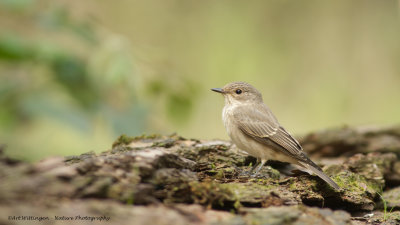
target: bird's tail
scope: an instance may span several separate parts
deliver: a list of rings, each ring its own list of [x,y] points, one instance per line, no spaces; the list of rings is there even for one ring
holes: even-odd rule
[[[301,163],[301,165],[305,167],[308,171],[313,173],[320,177],[322,179],[335,189],[338,190],[341,188],[328,176],[320,169],[306,163]]]

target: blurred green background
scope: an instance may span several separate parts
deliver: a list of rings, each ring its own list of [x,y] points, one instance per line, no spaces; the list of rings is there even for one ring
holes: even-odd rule
[[[175,132],[186,137],[210,139],[219,138],[228,139],[221,120],[222,97],[208,90],[233,81],[246,81],[257,87],[264,94],[264,99],[285,127],[295,135],[331,126],[374,124],[382,125],[400,123],[400,9],[398,1],[240,1],[148,0],[144,1],[124,0],[115,1],[103,0],[0,0],[0,144],[7,144],[7,154],[26,160],[38,160],[49,155],[65,155],[78,154],[92,150],[99,152],[109,149],[114,139],[121,134],[135,135],[156,133],[169,134]]]

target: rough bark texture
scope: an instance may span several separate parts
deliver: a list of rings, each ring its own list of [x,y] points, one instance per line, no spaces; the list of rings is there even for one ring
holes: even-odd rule
[[[169,136],[160,136],[156,135],[136,137],[120,136],[112,146],[111,150],[98,154],[92,152],[66,158],[58,157],[47,158],[33,165],[8,158],[0,147],[0,224],[25,224],[29,221],[9,216],[29,216],[44,217],[41,223],[52,224],[82,224],[82,221],[94,220],[93,223],[112,224],[163,224],[167,225],[192,224],[368,224],[400,224],[400,218],[400,131],[400,127],[382,128],[351,128],[346,127],[313,133],[299,139],[311,158],[342,187],[340,191],[334,190],[317,177],[302,173],[290,177],[279,171],[283,164],[273,162],[263,168],[257,177],[244,175],[257,160],[239,150],[228,141],[205,141],[193,139],[186,139],[175,135]]]

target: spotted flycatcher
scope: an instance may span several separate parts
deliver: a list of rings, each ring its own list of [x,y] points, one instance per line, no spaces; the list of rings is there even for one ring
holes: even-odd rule
[[[321,168],[309,159],[296,139],[289,134],[279,123],[271,111],[263,102],[261,93],[251,85],[243,82],[234,82],[226,85],[222,88],[215,88],[210,90],[223,94],[225,100],[225,104],[222,115],[224,125],[230,137],[235,145],[261,161],[261,163],[257,166],[255,174],[257,174],[267,160],[271,159],[291,163],[298,166],[310,174],[314,173],[329,184],[335,189],[339,189],[339,186],[323,172]]]

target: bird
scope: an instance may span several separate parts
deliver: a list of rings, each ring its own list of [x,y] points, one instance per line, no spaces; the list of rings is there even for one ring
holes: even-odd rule
[[[322,169],[309,158],[299,143],[285,128],[281,126],[275,116],[269,108],[263,101],[262,95],[256,88],[249,84],[244,82],[234,82],[226,84],[223,88],[212,88],[211,90],[219,93],[224,96],[225,104],[222,113],[223,122],[227,132],[233,143],[240,149],[245,151],[250,155],[257,158],[259,165],[253,168],[256,176],[267,160],[275,160],[290,163],[311,174],[315,174],[335,189],[339,190],[340,188],[333,180],[322,171]]]

